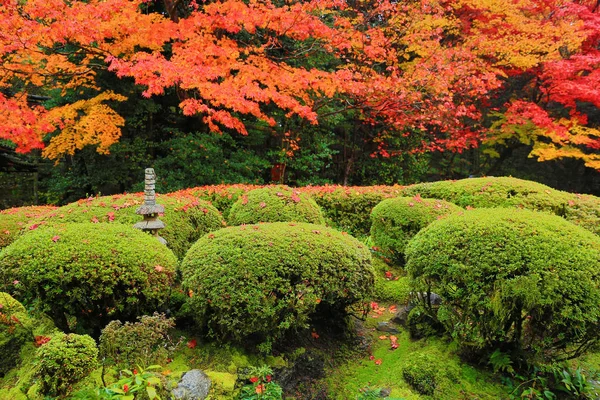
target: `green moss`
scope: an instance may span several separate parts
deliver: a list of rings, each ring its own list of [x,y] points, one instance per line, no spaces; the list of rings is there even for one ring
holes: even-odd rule
[[[325,224],[320,208],[313,199],[297,190],[284,186],[273,186],[253,190],[241,196],[235,204],[231,208],[228,219],[229,224],[234,225],[249,224],[253,224],[261,222],[303,222],[317,224]]]
[[[214,396],[216,400],[217,399],[232,399],[235,390],[235,386],[237,379],[237,375],[225,372],[220,372],[208,370],[204,371],[211,380],[211,391],[210,395]]]
[[[33,341],[32,328],[33,330],[33,324],[26,311],[24,306],[7,293],[0,292],[0,377],[5,374],[16,365],[19,359],[19,354],[22,347],[25,343]]]
[[[439,340],[430,339],[421,341],[411,341],[407,332],[397,334],[399,347],[394,350],[390,349],[389,339],[381,340],[376,337],[372,352],[373,359],[367,356],[351,360],[343,365],[328,371],[326,381],[328,385],[331,399],[340,400],[356,399],[360,389],[369,388],[386,388],[391,389],[390,397],[411,400],[431,398],[442,400],[451,400],[463,398],[486,400],[495,400],[508,397],[508,392],[486,372],[479,371],[461,362],[457,356],[451,354],[447,344]],[[425,397],[416,392],[402,378],[402,372],[411,361],[420,354],[425,354],[430,358],[435,359],[435,366],[441,372],[437,390],[432,397]],[[374,336],[380,336],[381,332],[375,332]],[[378,359],[382,362],[377,365]]]

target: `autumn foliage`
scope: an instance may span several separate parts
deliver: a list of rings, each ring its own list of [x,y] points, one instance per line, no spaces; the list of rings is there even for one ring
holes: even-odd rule
[[[127,102],[127,94],[106,90],[98,80],[101,73],[135,81],[149,98],[175,90],[183,115],[201,117],[209,130],[248,133],[247,125],[258,121],[276,131],[285,118],[296,117],[317,125],[327,104],[329,113],[355,112],[357,122],[374,128],[375,136],[364,139],[375,144],[379,155],[386,157],[398,154],[390,138],[417,135],[422,138],[413,151],[433,149],[460,151],[485,141],[499,145],[514,137],[533,146],[532,155],[544,160],[562,157],[581,158],[589,167],[600,168],[598,129],[581,105],[598,107],[599,15],[595,2],[546,0],[416,0],[407,2],[338,0],[291,2],[225,0],[208,2],[188,1],[97,0],[66,2],[62,0],[6,0],[0,6],[0,139],[10,140],[21,153],[42,147],[44,155],[54,160],[93,144],[103,154],[119,139],[124,120],[117,111],[118,103]],[[294,153],[302,144],[300,131],[289,137],[289,152]],[[52,101],[35,102],[41,96]]]

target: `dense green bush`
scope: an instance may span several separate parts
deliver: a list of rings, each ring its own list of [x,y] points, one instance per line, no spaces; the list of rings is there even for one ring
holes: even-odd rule
[[[0,378],[18,363],[21,347],[28,341],[32,341],[33,339],[31,322],[23,305],[7,293],[0,292]]]
[[[440,371],[437,360],[428,354],[413,354],[411,358],[403,368],[402,373],[404,380],[417,392],[424,395],[433,395],[437,385],[438,375]]]
[[[27,230],[34,224],[34,220],[52,213],[57,208],[53,206],[32,206],[28,207],[24,207],[12,208],[0,211],[0,249],[7,246],[15,240],[20,233]]]
[[[95,341],[88,335],[67,334],[60,332],[53,335],[50,341],[39,348],[36,354],[39,364],[39,369],[38,374],[40,378],[42,393],[49,395],[62,397],[70,392],[73,385],[91,373],[98,365],[98,351]]]
[[[549,212],[562,217],[597,234],[600,234],[600,198],[588,195],[573,194],[553,189],[540,183],[508,177],[488,177],[484,178],[472,178],[455,181],[442,181],[412,185],[403,189],[403,195],[412,196],[419,194],[424,197],[442,199],[464,207],[486,208],[503,207],[512,207]]]
[[[195,187],[181,190],[177,192],[172,193],[172,195],[183,195],[196,197],[209,202],[221,212],[226,220],[228,220],[229,213],[232,206],[241,196],[250,191],[262,187],[257,185],[235,184],[230,185],[215,185]]]
[[[394,197],[400,194],[400,186],[378,186],[359,188],[361,187],[346,187],[326,186],[324,187],[310,187],[299,189],[302,191],[311,195],[321,208],[329,225],[358,237],[367,236],[369,235],[371,224],[369,216],[373,208],[383,200],[390,197]]]
[[[443,301],[435,316],[464,348],[490,350],[497,349],[529,358],[556,359],[577,355],[596,342],[600,336],[600,238],[584,229],[553,215],[525,210],[501,209],[480,209],[453,215],[434,222],[417,234],[406,248],[407,268],[419,292],[433,291],[442,297]]]
[[[325,310],[341,312],[348,306],[365,299],[372,289],[374,279],[370,253],[366,246],[350,236],[322,226],[302,223],[269,223],[257,225],[226,228],[202,237],[189,251],[182,263],[183,287],[192,294],[189,305],[199,322],[208,325],[213,333],[218,333],[223,340],[229,338],[240,341],[251,336],[267,341],[279,337],[284,331],[307,326],[311,314]]]
[[[0,253],[0,287],[17,294],[18,298],[31,302],[38,299],[43,310],[48,311],[58,327],[64,330],[69,328],[65,314],[76,317],[82,327],[94,328],[97,332],[111,320],[117,318],[130,319],[147,312],[152,312],[160,308],[168,297],[177,262],[173,253],[151,236],[127,226],[113,223],[103,223],[93,224],[83,223],[41,227],[23,235]],[[19,281],[19,285],[13,285],[13,281]]]
[[[165,364],[173,344],[169,336],[170,331],[175,325],[174,319],[167,318],[162,314],[156,314],[152,316],[143,316],[135,323],[128,322],[124,324],[119,320],[112,321],[103,329],[100,338],[99,350],[101,358],[110,360],[120,367],[127,368],[137,365]]]
[[[198,238],[207,233],[222,228],[224,224],[223,218],[219,211],[209,203],[184,194],[174,194],[172,195],[157,195],[157,203],[165,206],[165,213],[159,217],[167,226],[158,233],[167,241],[167,246],[181,259],[189,248]],[[87,198],[61,207],[40,221],[44,223],[69,222],[114,222],[132,226],[136,223],[142,221],[142,216],[136,214],[136,209],[145,201],[142,193]]]
[[[462,211],[460,207],[442,200],[432,199],[424,199],[419,196],[413,197],[400,197],[384,200],[375,207],[371,214],[371,236],[376,247],[385,255],[389,255],[392,261],[399,265],[404,265],[404,252],[406,245],[411,238],[423,228],[435,220],[452,213]]]
[[[252,224],[262,222],[302,222],[318,224],[324,224],[324,220],[319,206],[308,196],[286,186],[270,186],[253,190],[241,196],[231,208],[229,215],[228,221],[230,225]]]

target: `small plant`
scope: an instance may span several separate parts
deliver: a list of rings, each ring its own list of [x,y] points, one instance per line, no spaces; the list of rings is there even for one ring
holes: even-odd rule
[[[502,352],[497,348],[490,356],[489,364],[492,366],[494,373],[503,372],[510,373],[510,374],[514,373],[514,369],[512,366],[513,363],[508,354]]]
[[[583,400],[599,398],[599,388],[594,385],[581,368],[573,370],[566,366],[553,366],[542,368],[534,367],[528,376],[522,376],[518,374],[514,376],[519,385],[516,385],[512,380],[508,380],[508,385],[514,387],[509,398],[517,399],[552,400],[562,398],[576,399]]]
[[[172,354],[172,352],[181,342],[174,343],[169,336],[169,330],[173,328],[175,324],[174,319],[166,318],[164,314],[156,313],[152,316],[143,316],[135,323],[127,322],[123,324],[118,320],[110,322],[101,332],[99,349],[101,358],[106,358],[121,367],[137,364],[141,365],[158,364],[166,361]]]
[[[283,392],[280,385],[272,381],[272,371],[270,367],[266,366],[256,367],[251,368],[248,374],[249,376],[248,380],[250,383],[242,387],[237,400],[279,400],[283,399]]]
[[[569,394],[572,398],[583,399],[596,399],[600,396],[599,390],[600,388],[596,387],[588,378],[581,368],[574,370],[567,368],[554,368],[553,371],[554,378],[557,384],[557,390]]]
[[[132,371],[127,369],[120,371],[124,377],[109,387],[100,390],[99,394],[102,399],[119,400],[133,400],[143,393],[151,400],[161,400],[157,390],[163,387],[160,379],[151,371],[161,369],[161,365],[152,365],[144,369],[139,366]]]
[[[384,389],[374,389],[367,386],[366,388],[360,389],[360,393],[357,398],[357,400],[378,400],[382,399],[393,400],[404,400],[404,398],[392,398],[388,396],[387,392],[384,391]]]

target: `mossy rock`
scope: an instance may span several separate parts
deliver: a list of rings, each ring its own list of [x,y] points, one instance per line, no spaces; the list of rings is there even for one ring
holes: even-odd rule
[[[130,320],[140,315],[158,310],[165,305],[174,278],[177,261],[172,252],[152,237],[131,227],[115,223],[81,224],[56,225],[40,227],[23,235],[0,253],[0,285],[27,303],[36,301],[51,316],[58,327],[64,330],[69,329],[66,315],[76,317],[78,325],[84,328],[93,329],[96,333],[112,319]]]
[[[35,220],[52,213],[58,207],[50,206],[30,206],[28,207],[20,207],[0,210],[0,249],[7,246],[15,240],[22,232],[27,230],[33,225]]]
[[[178,258],[182,258],[194,242],[206,233],[222,228],[225,223],[221,213],[208,202],[188,195],[178,194],[174,195],[157,195],[157,204],[163,205],[165,209],[164,215],[160,215],[159,219],[165,223],[166,227],[158,232],[167,242],[167,246],[175,253]],[[136,214],[136,210],[144,203],[143,193],[95,197],[80,200],[59,208],[38,221],[41,224],[47,224],[68,222],[91,223],[103,222],[112,223],[118,223],[131,226],[143,220],[142,216]]]
[[[439,370],[436,359],[427,354],[416,354],[407,362],[402,371],[402,375],[405,381],[416,391],[420,394],[430,396],[434,394],[439,380]]]
[[[366,299],[371,292],[374,280],[370,253],[366,246],[350,236],[322,226],[303,223],[286,223],[281,222],[226,228],[204,236],[189,251],[181,266],[184,288],[192,293],[188,303],[201,326],[208,325],[213,333],[221,339],[231,339],[241,342],[250,337],[268,341],[276,339],[288,330],[307,327],[313,313],[325,310],[331,312],[344,310],[348,306]]]
[[[284,186],[273,186],[253,190],[241,196],[231,208],[229,215],[228,221],[230,225],[254,224],[261,222],[303,222],[317,224],[325,224],[320,208],[313,199],[297,190]]]
[[[443,200],[422,198],[418,195],[414,197],[400,197],[384,200],[375,207],[371,213],[371,236],[376,247],[384,254],[388,255],[393,262],[398,265],[404,265],[404,252],[406,245],[419,231],[432,222],[449,214],[458,212],[464,209]]]
[[[9,370],[16,366],[19,360],[20,351],[23,345],[28,342],[33,341],[32,326],[32,322],[29,317],[24,306],[10,295],[4,292],[0,292],[0,377],[4,376]]]
[[[557,216],[533,211],[499,208],[471,210],[452,215],[432,223],[413,238],[406,249],[407,261],[406,269],[414,281],[415,290],[419,292],[434,291],[444,300],[434,314],[459,344],[472,350],[492,350],[499,347],[530,360],[541,359],[545,361],[577,355],[576,350],[600,339],[598,324],[600,317],[600,237]]]

